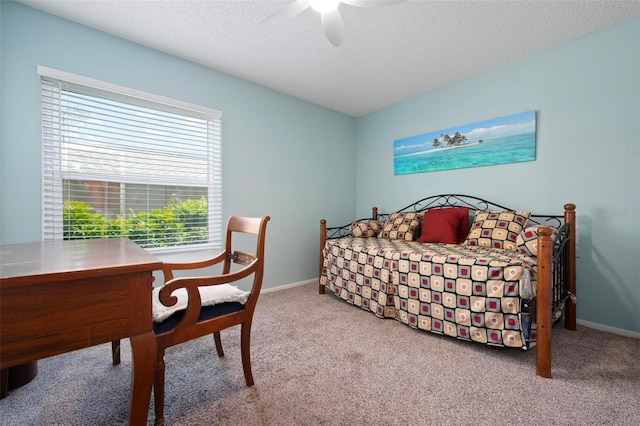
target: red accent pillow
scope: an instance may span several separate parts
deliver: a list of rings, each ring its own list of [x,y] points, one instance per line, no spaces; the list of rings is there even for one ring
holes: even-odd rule
[[[464,207],[452,207],[448,208],[440,208],[430,209],[425,212],[423,217],[421,237],[417,241],[425,243],[439,243],[458,244],[466,239],[468,231],[468,209]]]
[[[459,226],[458,239],[458,243],[463,243],[466,239],[468,235],[470,226],[469,221],[469,209],[466,207],[455,207],[450,209],[457,211],[461,218]]]

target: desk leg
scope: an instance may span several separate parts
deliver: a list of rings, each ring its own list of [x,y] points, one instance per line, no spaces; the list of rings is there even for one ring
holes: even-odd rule
[[[130,425],[147,425],[147,417],[155,374],[157,358],[157,345],[155,335],[152,331],[144,334],[130,337],[130,341],[132,350],[132,387],[130,404],[129,421]]]
[[[0,399],[6,397],[8,393],[9,372],[9,368],[5,368],[0,370]]]

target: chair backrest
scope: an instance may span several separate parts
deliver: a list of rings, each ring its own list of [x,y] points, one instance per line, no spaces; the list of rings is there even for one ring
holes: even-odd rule
[[[231,270],[231,264],[234,263],[251,267],[246,269],[248,274],[254,273],[253,282],[249,297],[245,305],[249,309],[253,309],[257,301],[258,296],[261,290],[264,270],[264,260],[266,229],[268,221],[271,220],[269,216],[258,218],[235,216],[231,216],[228,221],[227,226],[225,244],[226,257],[223,268],[223,274],[228,274]],[[256,235],[256,245],[254,254],[236,250],[233,250],[233,240],[234,234],[251,234]]]

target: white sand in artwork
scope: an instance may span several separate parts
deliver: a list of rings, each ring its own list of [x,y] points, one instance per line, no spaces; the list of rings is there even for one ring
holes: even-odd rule
[[[399,157],[406,157],[418,155],[428,154],[445,151],[448,150],[464,148],[476,145],[477,145],[481,142],[476,142],[468,144],[454,146],[443,148],[435,148],[430,150],[417,152],[398,156]]]

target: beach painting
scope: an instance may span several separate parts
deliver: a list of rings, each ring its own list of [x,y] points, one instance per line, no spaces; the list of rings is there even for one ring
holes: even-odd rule
[[[536,161],[536,111],[530,111],[521,113],[438,131],[412,136],[394,141],[394,174],[398,175],[504,164],[517,162]]]

